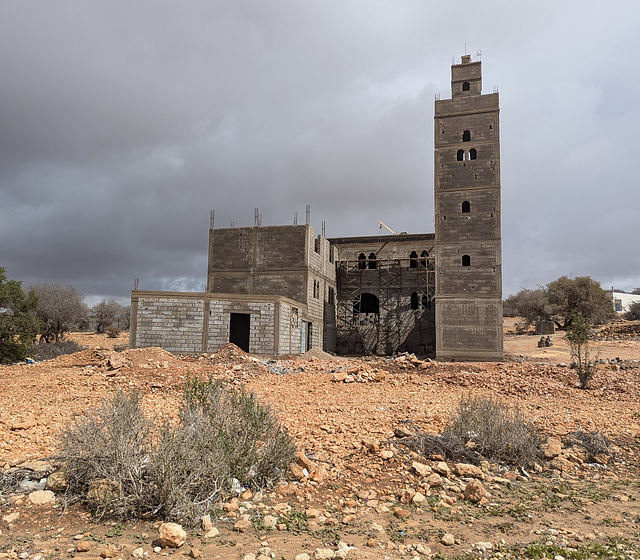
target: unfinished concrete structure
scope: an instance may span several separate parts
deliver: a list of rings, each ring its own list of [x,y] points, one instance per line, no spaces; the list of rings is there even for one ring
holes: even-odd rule
[[[451,99],[435,103],[435,233],[336,238],[317,236],[310,225],[227,228],[210,228],[206,294],[185,294],[133,291],[130,346],[160,345],[170,350],[196,352],[213,350],[229,341],[252,353],[273,354],[301,353],[314,346],[339,354],[414,352],[442,359],[473,360],[501,360],[503,356],[502,331],[499,116],[498,92],[482,95],[481,64],[465,54],[461,63],[452,66]]]

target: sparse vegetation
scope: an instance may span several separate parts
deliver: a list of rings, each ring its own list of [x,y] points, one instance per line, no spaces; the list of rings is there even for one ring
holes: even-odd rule
[[[588,389],[591,380],[597,371],[598,365],[598,355],[593,353],[590,343],[591,327],[589,323],[579,312],[574,318],[571,326],[567,333],[566,337],[570,347],[570,352],[575,365],[580,384],[580,388],[584,389]]]
[[[634,302],[629,305],[629,310],[625,313],[625,318],[628,320],[640,320],[640,302]]]
[[[31,344],[30,353],[36,360],[41,361],[50,360],[62,355],[70,354],[84,350],[86,348],[73,340],[63,340],[61,341],[48,344],[42,342]]]
[[[68,475],[70,491],[81,498],[92,512],[100,516],[107,515],[120,518],[159,513],[165,518],[191,524],[235,485],[263,487],[282,477],[287,466],[292,462],[295,450],[287,433],[281,426],[270,408],[259,403],[253,394],[214,381],[191,378],[187,382],[177,424],[166,422],[159,426],[143,415],[138,395],[117,394],[101,408],[69,428],[62,434],[60,453]]]
[[[71,328],[75,327],[81,330],[89,325],[89,313],[88,308],[84,301],[84,297],[75,287],[52,283],[39,283],[30,287],[38,297],[37,305],[35,311],[37,317],[41,319],[45,326],[42,337],[46,342],[59,342]]]
[[[508,406],[491,397],[476,397],[468,396],[461,399],[449,423],[440,435],[434,436],[418,432],[415,436],[401,439],[397,442],[406,446],[427,457],[438,453],[451,460],[478,463],[483,459],[525,466],[537,461],[539,454],[539,446],[542,439],[532,423],[526,420],[518,408]]]

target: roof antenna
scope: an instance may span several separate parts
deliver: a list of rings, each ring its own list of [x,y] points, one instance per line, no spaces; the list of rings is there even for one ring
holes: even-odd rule
[[[478,49],[476,55],[477,53],[478,60],[481,61],[481,58],[482,54],[481,49]]]

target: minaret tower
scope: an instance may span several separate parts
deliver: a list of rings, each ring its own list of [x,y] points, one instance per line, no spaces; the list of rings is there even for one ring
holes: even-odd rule
[[[453,360],[503,360],[503,347],[501,240],[501,220],[499,120],[499,93],[482,94],[481,61],[471,62],[471,55],[464,55],[460,64],[451,65],[451,100],[435,100],[435,231],[436,277],[435,307],[436,319],[436,358]]]

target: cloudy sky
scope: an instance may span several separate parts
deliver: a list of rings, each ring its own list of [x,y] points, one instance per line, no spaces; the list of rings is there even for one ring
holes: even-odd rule
[[[254,208],[259,207],[264,225],[290,224],[296,211],[304,224],[305,204],[311,204],[311,222],[318,232],[325,220],[327,237],[378,234],[378,219],[400,232],[433,232],[433,105],[435,95],[450,97],[450,65],[466,52],[482,56],[484,93],[499,87],[501,110],[503,275],[504,295],[545,284],[561,275],[591,275],[605,286],[630,290],[640,285],[638,138],[640,131],[639,1],[635,0],[434,1],[428,0],[348,0],[70,1],[0,0],[0,262],[8,276],[28,284],[41,281],[71,284],[86,295],[90,305],[106,297],[127,302],[136,277],[142,289],[203,290],[205,284],[209,214],[214,209],[216,227],[253,225]]]

